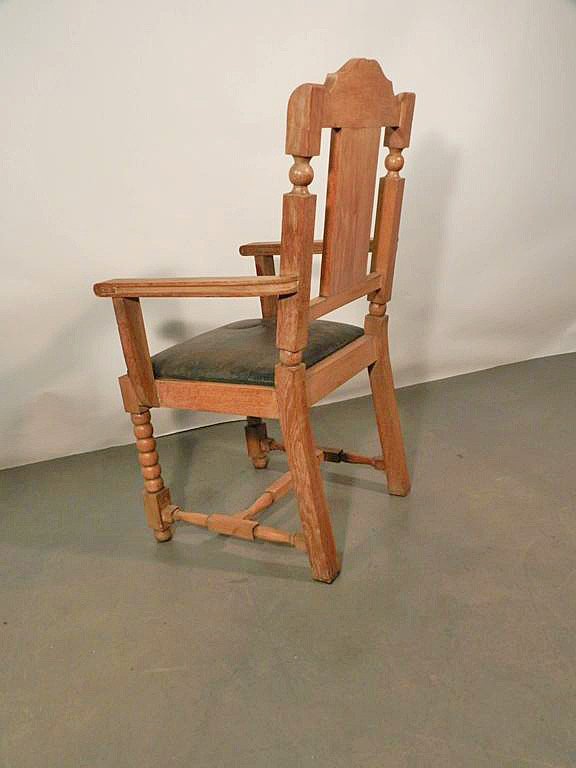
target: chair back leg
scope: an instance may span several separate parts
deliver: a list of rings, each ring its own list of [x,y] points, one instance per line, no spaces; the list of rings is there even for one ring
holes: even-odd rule
[[[268,465],[268,453],[265,447],[267,438],[267,433],[266,424],[261,418],[248,416],[245,428],[246,443],[248,455],[251,459],[253,464],[256,469],[265,469]]]
[[[371,314],[375,312],[385,312],[385,305],[370,304],[370,313],[365,320],[365,332],[374,337],[378,354],[377,359],[368,369],[374,407],[388,485],[388,492],[393,495],[406,496],[410,490],[410,479],[408,471],[390,361],[388,343],[388,316],[384,314]]]
[[[303,363],[294,366],[290,366],[279,363],[276,368],[276,384],[280,422],[284,438],[284,442],[299,510],[305,542],[314,579],[318,581],[329,583],[335,579],[340,569],[340,562],[337,554],[329,512],[319,465],[319,456],[316,451],[311,428],[306,392],[305,367]]]

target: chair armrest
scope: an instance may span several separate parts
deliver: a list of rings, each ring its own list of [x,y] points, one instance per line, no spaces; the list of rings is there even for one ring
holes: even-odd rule
[[[281,275],[277,276],[203,278],[131,279],[116,279],[94,284],[94,293],[100,297],[123,298],[170,297],[240,297],[289,295],[298,291],[298,278],[293,275]]]
[[[255,242],[241,245],[239,249],[240,255],[247,256],[269,256],[280,255],[280,242]],[[313,253],[322,253],[323,245],[323,240],[316,240],[313,245]]]
[[[240,255],[247,256],[269,256],[280,255],[280,242],[254,242],[241,245],[239,249]],[[321,254],[323,251],[323,240],[314,240],[312,254]],[[374,241],[370,239],[369,252],[373,250]]]

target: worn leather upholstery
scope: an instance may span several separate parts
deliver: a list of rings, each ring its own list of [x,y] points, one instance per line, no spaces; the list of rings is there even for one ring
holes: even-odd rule
[[[203,334],[169,348],[153,356],[152,361],[155,378],[205,381],[274,386],[274,368],[279,354],[275,345],[276,324],[274,319],[251,319],[234,322]],[[308,368],[363,335],[363,330],[356,326],[335,322],[319,320],[310,323],[308,344],[303,355],[303,360]]]

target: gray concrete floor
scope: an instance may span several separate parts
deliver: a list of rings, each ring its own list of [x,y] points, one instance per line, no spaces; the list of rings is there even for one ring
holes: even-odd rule
[[[576,409],[575,405],[576,355],[562,355],[407,388],[399,393],[413,480],[413,493],[407,500],[386,496],[382,477],[369,468],[327,464],[324,469],[338,543],[344,559],[342,575],[331,587],[311,582],[305,556],[278,546],[231,541],[191,527],[179,527],[172,543],[157,545],[144,525],[135,452],[131,445],[2,472],[0,631],[1,646],[0,765],[7,768],[129,767],[372,768],[463,766],[576,766]],[[285,457],[274,454],[268,472],[254,472],[244,453],[242,424],[233,422],[160,439],[161,460],[175,500],[193,509],[230,512],[247,503],[285,469]],[[318,443],[377,453],[377,437],[369,398],[316,408],[314,418]],[[267,520],[295,529],[295,505],[289,498]]]

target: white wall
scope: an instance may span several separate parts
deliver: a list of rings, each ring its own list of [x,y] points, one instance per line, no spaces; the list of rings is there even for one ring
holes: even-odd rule
[[[0,175],[1,465],[15,465],[131,441],[129,423],[122,411],[115,378],[124,370],[110,302],[92,296],[92,282],[114,276],[249,274],[253,265],[236,254],[240,242],[278,237],[281,195],[288,187],[289,160],[283,154],[285,108],[289,92],[303,81],[321,81],[353,55],[378,59],[397,90],[415,90],[417,98],[412,148],[405,153],[407,184],[392,315],[393,357],[399,385],[575,349],[576,137],[576,4],[567,0],[435,0],[317,0],[218,2],[130,0],[0,0]],[[257,300],[151,300],[144,305],[153,351],[229,320],[257,314]],[[217,420],[212,416],[165,412],[155,418],[159,433]],[[360,301],[340,315],[359,324],[367,306]],[[343,394],[364,394],[367,381],[358,377]],[[323,162],[317,162],[316,192],[321,193]]]

